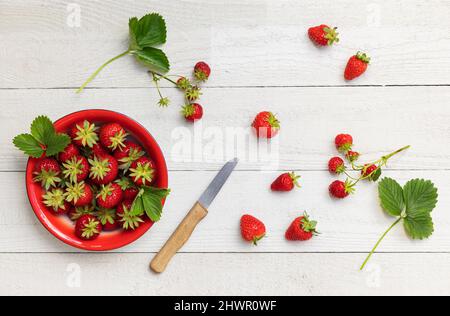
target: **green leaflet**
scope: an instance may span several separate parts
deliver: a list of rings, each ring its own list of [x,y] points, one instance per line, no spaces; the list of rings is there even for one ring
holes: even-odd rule
[[[382,207],[389,215],[394,216],[401,216],[402,212],[404,211],[405,205],[403,197],[403,190],[401,186],[394,180],[389,178],[385,178],[380,182],[379,187],[379,195]]]
[[[137,59],[140,62],[148,68],[159,73],[167,73],[170,69],[170,65],[169,61],[167,57],[163,51],[156,48],[149,47],[133,52],[133,54]]]
[[[134,202],[131,211],[131,215],[136,216],[141,216],[145,214],[154,222],[160,221],[162,215],[162,211],[163,205],[162,201],[170,194],[170,189],[162,189],[151,187],[143,187]]]

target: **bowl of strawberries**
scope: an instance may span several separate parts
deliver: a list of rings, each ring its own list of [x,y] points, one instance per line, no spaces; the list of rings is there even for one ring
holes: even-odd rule
[[[87,110],[68,115],[53,123],[48,118],[43,116],[36,118],[31,127],[31,134],[18,135],[13,141],[16,146],[30,156],[26,172],[26,181],[27,193],[32,207],[39,220],[52,234],[65,243],[77,248],[90,251],[107,251],[117,249],[134,242],[146,233],[161,217],[165,200],[169,193],[167,166],[161,149],[149,132],[141,125],[127,116],[107,110]]]

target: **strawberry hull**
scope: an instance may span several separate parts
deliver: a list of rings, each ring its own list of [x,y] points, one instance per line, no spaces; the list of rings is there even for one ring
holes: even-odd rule
[[[80,249],[91,251],[106,251],[118,249],[133,242],[138,239],[152,227],[153,224],[148,218],[135,230],[127,232],[119,231],[106,234],[101,234],[96,239],[84,241],[77,237],[75,233],[74,226],[66,216],[58,217],[43,204],[42,197],[44,191],[39,183],[33,183],[33,173],[35,170],[38,159],[29,159],[27,167],[26,178],[27,193],[32,207],[36,215],[46,229],[56,237],[67,244]],[[152,184],[153,186],[161,188],[167,188],[168,184],[168,179],[166,163],[163,155],[157,143],[145,128],[133,120],[119,113],[103,110],[89,110],[71,114],[59,120],[54,124],[56,129],[60,133],[66,133],[78,122],[86,120],[99,126],[113,122],[120,124],[130,135],[131,139],[141,146],[144,150],[152,159],[157,176]]]

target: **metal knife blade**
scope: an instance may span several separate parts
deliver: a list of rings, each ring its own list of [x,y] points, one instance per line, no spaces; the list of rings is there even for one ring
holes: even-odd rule
[[[237,158],[236,158],[225,164],[225,165],[214,179],[198,201],[204,208],[208,209],[232,173],[236,167],[239,161]]]

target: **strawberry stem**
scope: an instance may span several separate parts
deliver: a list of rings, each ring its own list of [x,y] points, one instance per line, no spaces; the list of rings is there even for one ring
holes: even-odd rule
[[[386,161],[386,162],[391,158],[396,155],[410,148],[412,146],[406,146],[388,155],[383,157],[382,160],[382,161]]]
[[[95,79],[100,72],[110,64],[115,61],[127,55],[132,52],[129,50],[111,59],[105,63],[91,75],[88,79],[77,91],[78,94],[82,92],[87,86],[90,83]]]
[[[395,227],[401,222],[403,218],[401,216],[394,224],[390,226],[390,227],[381,237],[378,241],[373,249],[364,262],[360,269],[362,271],[363,271],[365,267],[381,243],[391,230]]]

